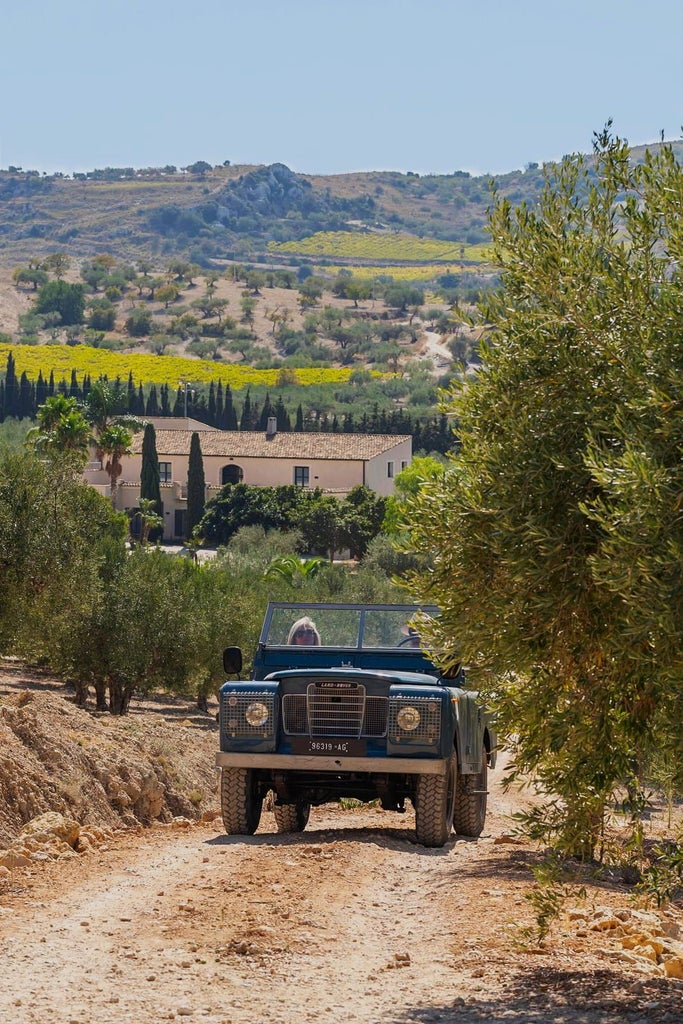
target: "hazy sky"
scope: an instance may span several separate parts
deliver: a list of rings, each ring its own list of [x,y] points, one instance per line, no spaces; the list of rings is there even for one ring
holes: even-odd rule
[[[0,166],[64,172],[116,166],[182,166],[200,159],[213,163],[284,163],[297,172],[330,174],[356,170],[503,172],[590,148],[592,135],[612,116],[616,132],[633,144],[680,136],[683,121],[682,0],[272,0],[20,0],[2,0],[0,29]]]

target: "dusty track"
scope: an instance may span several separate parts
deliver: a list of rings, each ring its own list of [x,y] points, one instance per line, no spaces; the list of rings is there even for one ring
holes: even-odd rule
[[[543,951],[521,951],[516,926],[531,919],[523,893],[529,888],[533,850],[509,841],[509,812],[518,799],[494,791],[485,835],[479,840],[455,840],[442,850],[426,850],[414,845],[410,813],[403,818],[371,809],[345,810],[332,807],[315,810],[305,834],[278,837],[271,813],[264,813],[260,833],[247,839],[223,836],[218,822],[196,825],[175,824],[121,834],[108,845],[72,861],[49,863],[32,875],[18,873],[0,899],[0,936],[4,953],[0,997],[0,1019],[7,1024],[150,1022],[183,1017],[209,1022],[404,1022],[455,1021],[472,1024],[502,1019],[523,1022],[572,1022],[675,1021],[680,1007],[681,984],[653,976],[651,965],[626,964],[600,934],[566,931]],[[592,893],[592,902],[628,905],[616,888]]]

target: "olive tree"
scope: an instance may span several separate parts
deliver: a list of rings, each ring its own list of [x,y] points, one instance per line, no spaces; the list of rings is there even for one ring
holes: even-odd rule
[[[444,609],[433,639],[446,650],[445,662],[466,661],[475,678],[493,696],[515,760],[511,775],[533,773],[547,800],[530,819],[533,833],[565,851],[590,856],[598,846],[605,810],[623,779],[634,789],[637,764],[655,748],[663,749],[679,768],[683,655],[681,568],[683,563],[682,466],[683,171],[667,145],[634,165],[625,143],[612,137],[608,127],[596,138],[593,158],[569,157],[548,171],[537,206],[516,208],[495,193],[489,219],[495,259],[502,273],[501,286],[486,308],[485,370],[450,393],[445,406],[457,420],[460,446],[442,477],[431,479],[405,503],[405,524],[413,548],[431,557],[429,572],[412,575],[414,594]]]
[[[122,550],[126,527],[125,517],[113,511],[111,504],[91,487],[74,479],[70,461],[65,472],[55,471],[54,457],[47,462],[28,451],[0,453],[0,576],[3,582],[0,592],[0,651],[38,658],[49,664],[54,664],[55,653],[62,644],[69,645],[65,634],[75,629],[98,600],[99,590],[98,562],[101,545],[113,544]]]

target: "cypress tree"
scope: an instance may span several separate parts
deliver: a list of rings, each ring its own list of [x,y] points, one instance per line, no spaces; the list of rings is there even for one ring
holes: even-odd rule
[[[160,412],[161,416],[170,416],[171,412],[168,389],[168,385],[164,383],[161,386],[160,396],[161,400],[161,408]]]
[[[140,500],[146,499],[154,502],[153,511],[159,514],[163,514],[163,507],[160,489],[160,472],[159,461],[156,446],[156,436],[153,424],[147,423],[144,432],[142,451],[142,459],[140,483]],[[157,536],[150,535],[150,540],[156,540]]]
[[[223,389],[222,382],[219,380],[216,391],[216,400],[215,423],[214,425],[221,428],[223,424],[224,401],[223,398]]]
[[[199,434],[195,430],[192,434],[190,448],[188,471],[186,532],[186,539],[191,540],[194,528],[201,520],[204,513],[205,499],[205,478]]]
[[[147,400],[145,412],[147,416],[159,416],[158,403],[156,384],[151,384]]]
[[[238,430],[238,424],[236,412],[234,406],[231,388],[227,384],[225,391],[225,397],[223,417],[223,421],[222,425],[224,430],[230,431],[234,431]]]
[[[6,373],[5,380],[5,394],[4,407],[6,416],[17,416],[19,403],[19,390],[15,367],[15,360],[11,351],[8,352]]]
[[[44,404],[48,392],[46,384],[42,374],[42,370],[39,370],[38,378],[36,384],[36,405],[39,407]]]
[[[210,383],[207,412],[208,420],[209,424],[213,426],[217,426],[217,421],[216,419],[217,411],[214,382],[212,380]]]
[[[294,430],[297,432],[303,432],[304,428],[304,423],[303,410],[300,402],[297,408],[295,425]]]
[[[267,421],[274,413],[270,398],[269,393],[266,393],[264,405],[257,423],[257,429],[264,430],[267,428]]]
[[[276,417],[278,430],[282,432],[291,432],[291,421],[288,413],[281,396],[279,396],[274,410],[274,414]]]
[[[24,371],[21,376],[19,390],[18,418],[24,418],[33,419],[36,413],[35,398],[35,388]]]
[[[251,429],[251,421],[252,411],[250,393],[249,389],[247,389],[242,410],[242,414],[239,429],[247,431]]]

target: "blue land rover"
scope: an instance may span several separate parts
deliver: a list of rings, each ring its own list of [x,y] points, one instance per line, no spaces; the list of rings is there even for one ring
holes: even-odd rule
[[[485,825],[488,768],[495,766],[496,736],[476,693],[467,689],[462,668],[445,678],[436,667],[419,633],[425,617],[438,615],[437,608],[396,605],[307,604],[276,602],[269,604],[254,659],[251,680],[226,681],[220,691],[220,748],[216,760],[221,773],[221,804],[224,827],[228,834],[253,834],[259,824],[264,798],[272,790],[275,821],[279,832],[303,831],[312,807],[350,796],[366,802],[378,798],[383,809],[403,812],[407,798],[414,804],[417,842],[438,848],[447,842],[452,830],[463,836],[478,836]],[[240,648],[227,648],[223,655],[226,674],[239,676],[243,666]]]

